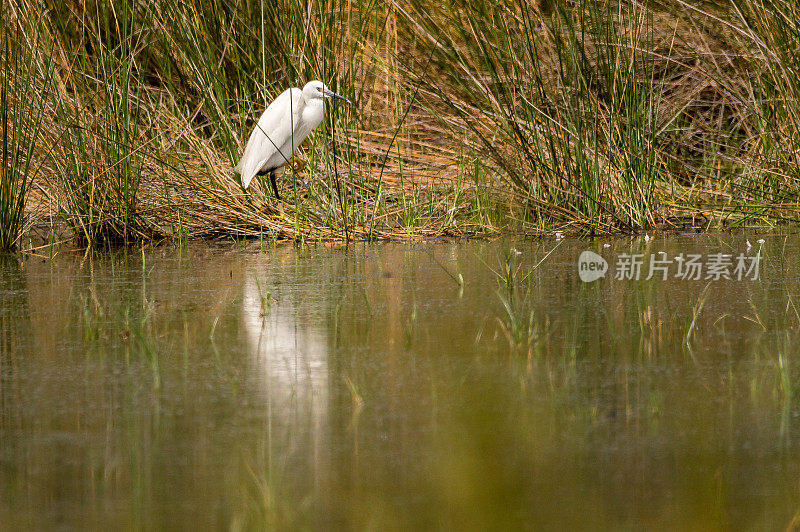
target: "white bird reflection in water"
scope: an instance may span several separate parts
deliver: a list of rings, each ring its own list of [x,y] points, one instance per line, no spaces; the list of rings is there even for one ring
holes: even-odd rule
[[[321,425],[327,414],[329,398],[328,365],[326,334],[322,328],[313,324],[311,319],[302,315],[297,303],[286,298],[277,303],[269,296],[266,282],[248,274],[243,287],[243,310],[242,323],[251,360],[254,366],[252,373],[269,404],[271,414],[287,422],[313,423],[309,427],[316,441],[320,433]]]

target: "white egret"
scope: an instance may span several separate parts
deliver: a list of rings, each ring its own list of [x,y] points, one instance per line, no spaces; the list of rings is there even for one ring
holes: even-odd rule
[[[333,92],[323,83],[315,80],[307,83],[302,90],[298,88],[287,89],[270,104],[261,116],[249,139],[243,155],[235,169],[241,176],[241,184],[246,190],[255,175],[269,175],[276,198],[280,199],[276,184],[275,171],[285,165],[292,156],[295,150],[322,121],[324,114],[324,98],[331,97],[352,103],[345,98]]]

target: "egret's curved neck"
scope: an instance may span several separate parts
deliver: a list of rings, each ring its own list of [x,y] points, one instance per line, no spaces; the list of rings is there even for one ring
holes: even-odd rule
[[[302,107],[309,106],[309,107],[322,104],[323,102],[322,98],[307,98],[304,94],[300,100],[300,104]]]
[[[322,98],[306,98],[305,95],[300,99],[299,105],[300,109],[298,110],[302,113],[310,112],[315,113],[319,112],[324,109],[324,102]]]

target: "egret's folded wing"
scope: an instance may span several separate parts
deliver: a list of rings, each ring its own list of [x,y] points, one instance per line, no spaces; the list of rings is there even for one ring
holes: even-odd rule
[[[283,142],[283,137],[291,134],[291,127],[292,117],[290,111],[298,106],[301,92],[297,89],[287,89],[269,105],[260,118],[249,139],[243,155],[237,167],[241,175],[243,187],[247,188],[250,182],[259,171],[268,169],[262,167],[278,153],[278,148]]]

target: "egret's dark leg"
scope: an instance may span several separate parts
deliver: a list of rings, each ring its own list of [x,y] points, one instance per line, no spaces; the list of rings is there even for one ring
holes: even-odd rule
[[[276,197],[276,199],[280,200],[280,197],[278,191],[276,182],[276,178],[274,170],[273,170],[269,172],[270,182],[271,180],[271,185]]]
[[[263,176],[269,174],[271,185],[277,199],[280,200],[280,197],[278,192],[275,173],[274,169],[272,170],[264,170],[257,172],[256,176]]]

